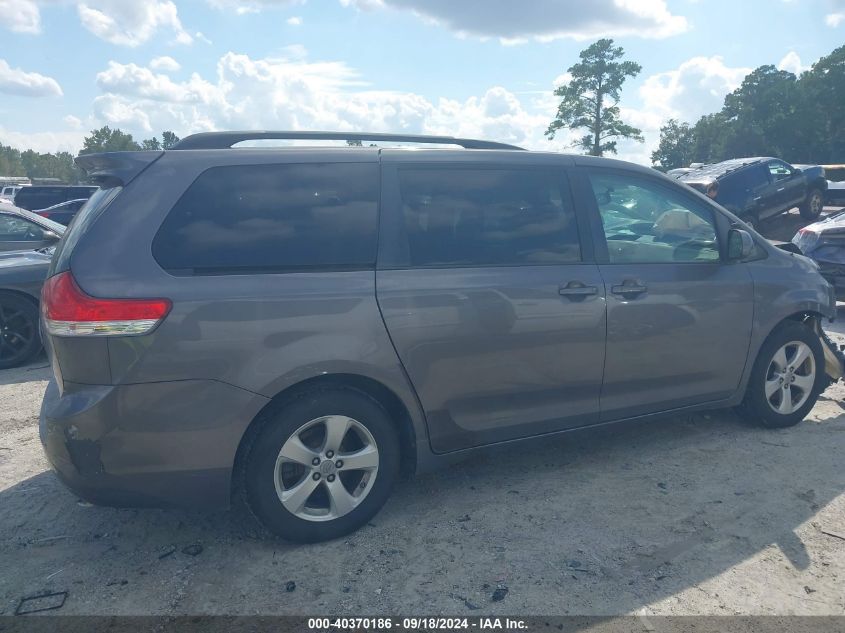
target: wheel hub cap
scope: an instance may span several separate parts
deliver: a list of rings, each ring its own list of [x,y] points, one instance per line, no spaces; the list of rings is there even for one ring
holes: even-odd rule
[[[815,359],[811,349],[804,343],[800,341],[793,341],[783,346],[776,352],[769,365],[765,385],[765,393],[769,406],[776,412],[783,415],[789,415],[802,407],[810,397],[815,383],[816,369]]]
[[[298,518],[310,521],[326,521],[336,519],[354,510],[366,497],[372,489],[377,477],[379,462],[379,451],[374,438],[367,428],[356,420],[342,415],[330,415],[311,420],[297,429],[283,445],[277,458],[274,474],[274,482],[277,494],[284,507]]]

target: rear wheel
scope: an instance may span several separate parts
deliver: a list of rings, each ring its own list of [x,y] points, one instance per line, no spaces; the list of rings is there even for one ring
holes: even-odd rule
[[[0,369],[4,369],[19,366],[31,360],[42,348],[38,326],[38,310],[34,303],[22,297],[12,294],[0,294]]]
[[[309,391],[267,418],[254,439],[247,455],[245,470],[246,501],[253,513],[269,530],[286,539],[302,542],[316,542],[339,537],[355,530],[368,522],[387,500],[399,470],[400,454],[396,432],[386,412],[378,403],[363,393],[350,389],[333,388]]]
[[[809,192],[804,202],[800,205],[799,210],[802,217],[808,220],[816,220],[820,215],[824,206],[824,198],[822,193],[819,189],[813,188]]]
[[[792,426],[803,420],[815,404],[818,396],[824,386],[824,359],[820,339],[808,326],[796,322],[785,322],[775,330],[761,348],[754,365],[741,411],[748,418],[768,428],[782,428]]]

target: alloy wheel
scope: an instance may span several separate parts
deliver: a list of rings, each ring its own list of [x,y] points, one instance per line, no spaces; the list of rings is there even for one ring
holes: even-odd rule
[[[768,404],[777,413],[784,415],[792,414],[803,406],[811,396],[816,380],[816,363],[812,350],[806,343],[799,341],[792,341],[782,346],[774,355],[771,361],[767,372],[765,384],[765,393]]]
[[[275,488],[280,501],[287,510],[298,518],[311,521],[329,521],[344,516],[356,508],[372,490],[379,468],[379,452],[374,437],[365,426],[356,420],[342,415],[330,415],[311,420],[294,432],[283,445],[276,460],[274,475]]]

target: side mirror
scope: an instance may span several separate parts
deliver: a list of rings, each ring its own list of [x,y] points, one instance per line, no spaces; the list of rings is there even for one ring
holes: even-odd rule
[[[43,232],[43,241],[57,241],[61,239],[61,236],[54,232],[50,230],[45,229]]]
[[[754,250],[755,243],[750,233],[742,229],[730,229],[728,236],[728,251],[727,255],[729,260],[741,260],[750,256]]]

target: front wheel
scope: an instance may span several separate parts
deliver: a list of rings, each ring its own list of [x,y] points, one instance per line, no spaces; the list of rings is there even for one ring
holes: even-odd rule
[[[266,419],[253,441],[247,455],[245,470],[246,503],[263,525],[280,537],[299,542],[316,542],[340,537],[361,527],[373,517],[387,500],[399,470],[400,454],[396,431],[386,412],[375,400],[353,389],[327,388],[308,391]]]
[[[800,205],[799,210],[802,217],[808,220],[816,220],[820,215],[824,206],[824,198],[822,192],[818,189],[815,188],[810,190],[807,197],[804,202]]]
[[[780,325],[770,336],[761,348],[754,365],[741,411],[745,416],[767,428],[783,428],[792,426],[803,420],[815,404],[824,384],[824,358],[820,340],[812,329],[798,322],[787,322]]]

